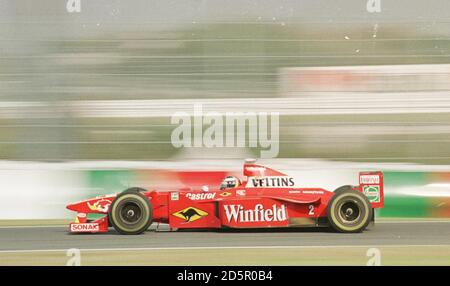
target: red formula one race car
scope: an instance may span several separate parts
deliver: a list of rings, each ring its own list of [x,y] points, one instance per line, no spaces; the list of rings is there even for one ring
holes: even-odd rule
[[[171,229],[203,228],[207,229],[230,228],[274,228],[330,226],[338,232],[362,232],[374,218],[374,208],[382,208],[384,203],[383,188],[383,172],[359,172],[359,186],[341,186],[333,192],[320,188],[307,188],[297,187],[294,178],[275,170],[257,164],[253,161],[246,161],[242,172],[246,178],[241,182],[238,178],[231,176],[226,177],[220,187],[214,190],[181,190],[167,191],[147,190],[139,188],[130,188],[116,195],[102,196],[68,205],[67,209],[78,212],[76,221],[70,224],[70,232],[107,232],[110,225],[121,234],[139,234],[147,230],[153,222],[167,223]],[[87,220],[87,213],[105,214],[101,219]]]

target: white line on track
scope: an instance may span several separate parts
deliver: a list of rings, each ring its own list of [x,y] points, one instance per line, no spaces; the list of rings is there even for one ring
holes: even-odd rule
[[[233,249],[312,249],[317,248],[321,249],[336,248],[370,248],[375,247],[379,248],[390,247],[400,248],[417,247],[450,247],[450,244],[438,245],[427,245],[413,244],[411,245],[323,245],[301,246],[222,246],[200,247],[160,247],[138,248],[116,248],[84,249],[80,249],[80,251],[91,252],[114,251],[142,251],[175,250],[210,250]],[[0,254],[5,253],[28,253],[51,252],[65,252],[69,249],[37,249],[33,250],[1,250]]]

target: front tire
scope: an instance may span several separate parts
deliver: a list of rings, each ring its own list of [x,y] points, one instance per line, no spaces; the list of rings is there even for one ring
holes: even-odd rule
[[[110,207],[109,216],[112,226],[121,234],[135,235],[146,231],[151,224],[153,219],[153,212],[151,204],[147,197],[139,192],[132,191],[130,192],[124,192],[120,194],[115,198]]]
[[[349,233],[354,233],[363,231],[369,224],[373,216],[373,210],[370,203],[365,195],[357,191],[347,189],[334,194],[327,207],[328,217],[331,227],[338,232]]]

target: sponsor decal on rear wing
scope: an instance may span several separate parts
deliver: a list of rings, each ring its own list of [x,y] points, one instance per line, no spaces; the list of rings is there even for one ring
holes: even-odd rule
[[[365,194],[371,203],[373,208],[379,208],[383,207],[384,203],[384,193],[383,178],[383,174],[380,170],[376,172],[361,172],[359,175],[359,181],[360,191]]]
[[[380,182],[380,177],[377,173],[376,175],[360,175],[360,184],[379,184]]]

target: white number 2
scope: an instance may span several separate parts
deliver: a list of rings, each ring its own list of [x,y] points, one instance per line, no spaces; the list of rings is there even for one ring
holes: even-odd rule
[[[67,12],[72,13],[80,13],[81,11],[81,0],[68,0],[66,6]]]
[[[314,215],[314,205],[309,205],[309,215]]]

